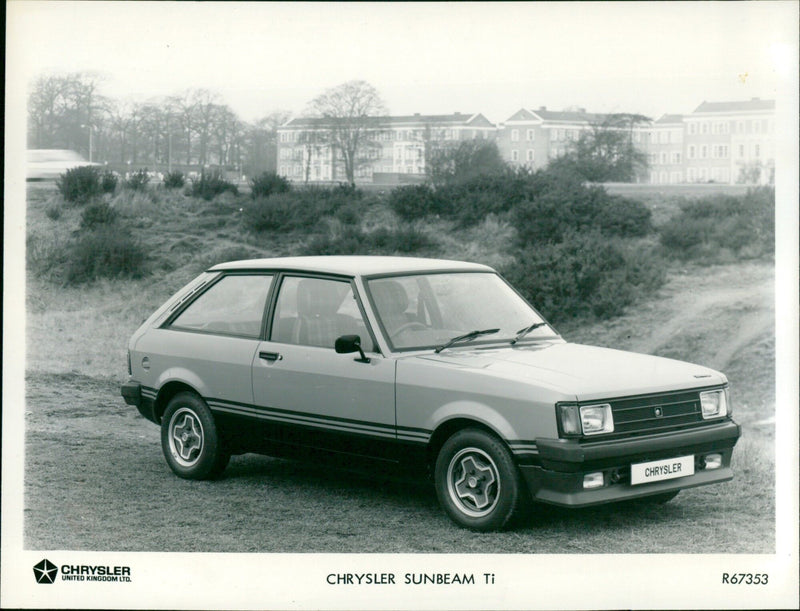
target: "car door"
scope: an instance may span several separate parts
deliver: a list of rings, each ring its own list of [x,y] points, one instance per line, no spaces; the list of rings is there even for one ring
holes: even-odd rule
[[[260,344],[253,365],[253,390],[255,403],[261,417],[270,422],[269,433],[274,439],[291,445],[306,446],[389,459],[396,436],[394,387],[395,362],[377,353],[351,282],[347,280],[286,274],[281,280],[267,339]],[[358,355],[335,353],[335,338],[348,334],[359,334],[370,362],[357,361]]]

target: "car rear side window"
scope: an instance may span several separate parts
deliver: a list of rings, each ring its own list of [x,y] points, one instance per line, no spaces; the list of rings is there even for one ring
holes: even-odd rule
[[[230,275],[222,278],[195,300],[172,321],[170,327],[174,329],[257,338],[260,334],[265,305],[273,279],[273,275]]]

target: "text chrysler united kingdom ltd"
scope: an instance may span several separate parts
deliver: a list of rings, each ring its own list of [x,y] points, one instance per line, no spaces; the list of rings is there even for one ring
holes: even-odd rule
[[[128,350],[130,379],[121,388],[125,400],[161,428],[161,444],[168,466],[181,478],[206,479],[220,475],[233,454],[255,452],[277,456],[303,457],[338,465],[360,464],[381,471],[398,466],[422,477],[431,477],[443,510],[459,525],[480,531],[502,529],[526,502],[537,501],[571,508],[642,497],[665,502],[685,488],[731,480],[731,455],[741,428],[732,420],[727,377],[703,366],[657,357],[569,343],[492,268],[479,264],[414,258],[342,256],[262,259],[222,263],[199,275],[151,315],[131,337]]]

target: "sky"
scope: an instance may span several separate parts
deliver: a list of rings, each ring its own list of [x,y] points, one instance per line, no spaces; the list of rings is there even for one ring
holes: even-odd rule
[[[102,92],[116,99],[144,100],[196,88],[215,90],[247,122],[281,109],[300,115],[310,100],[327,89],[352,79],[366,80],[379,90],[391,114],[482,113],[493,122],[502,122],[520,108],[562,109],[576,105],[592,112],[635,112],[656,118],[664,113],[688,114],[703,101],[745,100],[754,97],[773,98],[797,68],[797,2],[685,3],[412,3],[344,4],[340,3],[38,2],[11,0],[8,4],[8,57],[25,83],[45,72],[94,71],[104,76]]]

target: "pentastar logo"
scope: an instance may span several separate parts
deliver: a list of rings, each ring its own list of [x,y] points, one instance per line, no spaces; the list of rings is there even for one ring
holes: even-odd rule
[[[38,584],[51,584],[55,581],[58,571],[57,567],[47,559],[43,559],[33,567],[34,576]]]

